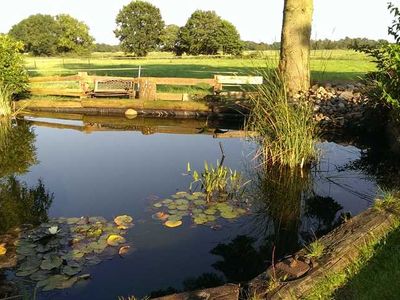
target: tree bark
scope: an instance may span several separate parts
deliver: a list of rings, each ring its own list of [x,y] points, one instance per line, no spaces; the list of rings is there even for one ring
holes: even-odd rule
[[[295,93],[308,90],[310,86],[310,44],[313,9],[313,0],[285,0],[284,5],[282,30],[281,39],[281,47],[279,68],[285,81],[286,86],[290,93]]]

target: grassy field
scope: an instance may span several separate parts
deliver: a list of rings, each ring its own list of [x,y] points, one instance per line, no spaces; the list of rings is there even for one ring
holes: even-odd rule
[[[235,58],[225,57],[221,58],[199,57],[187,57],[177,58],[168,53],[152,53],[146,58],[137,59],[124,56],[122,54],[100,53],[93,53],[91,57],[79,58],[62,58],[26,57],[26,66],[31,76],[65,75],[74,74],[80,71],[87,72],[91,75],[107,75],[136,77],[138,73],[137,68],[142,66],[142,76],[157,77],[211,78],[216,74],[252,74],[258,69],[277,65],[279,52],[275,51],[268,51],[261,53],[248,53],[242,58]],[[367,72],[373,70],[375,66],[365,55],[349,50],[319,50],[311,52],[311,61],[312,77],[314,81],[320,81],[341,82],[354,81]]]

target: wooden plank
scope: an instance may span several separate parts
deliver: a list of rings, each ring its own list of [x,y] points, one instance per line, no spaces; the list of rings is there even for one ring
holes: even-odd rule
[[[158,300],[188,300],[192,299],[223,300],[238,300],[239,298],[240,286],[235,284],[226,284],[226,285],[218,287],[201,290],[191,292],[187,292],[179,294],[173,294],[173,295],[156,298],[153,299]]]
[[[212,86],[216,83],[214,79],[205,79],[185,78],[177,78],[179,77],[173,78],[152,77],[143,77],[140,79],[143,79],[154,82],[158,85],[175,85],[194,86],[200,84],[206,84]]]
[[[230,76],[220,75],[216,75],[216,79],[219,84],[238,84],[236,85],[245,84],[258,85],[263,84],[263,77],[261,76]]]
[[[33,95],[40,95],[59,96],[64,96],[79,97],[83,94],[81,90],[79,89],[70,89],[50,88],[31,88],[30,91]]]
[[[156,98],[157,100],[174,101],[183,101],[184,94],[172,93],[157,93]]]
[[[73,81],[80,81],[81,77],[77,75],[72,75],[74,76],[55,76],[37,77],[30,77],[29,80],[32,83],[52,82],[56,82]]]

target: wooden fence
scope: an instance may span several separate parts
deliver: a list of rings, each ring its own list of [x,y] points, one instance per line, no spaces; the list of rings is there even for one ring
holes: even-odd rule
[[[85,72],[80,72],[76,75],[70,76],[57,76],[35,77],[30,77],[30,83],[78,83],[78,88],[42,87],[31,87],[30,91],[33,95],[62,96],[85,98],[96,97],[96,88],[99,82],[130,82],[132,87],[133,93],[124,90],[120,88],[118,94],[116,90],[109,89],[109,96],[125,94],[129,96],[143,100],[158,100],[181,101],[189,101],[197,96],[184,93],[169,93],[157,92],[157,85],[184,86],[209,86],[213,94],[220,94],[225,93],[225,95],[235,98],[241,98],[246,97],[248,93],[241,91],[222,92],[225,85],[232,86],[253,85],[262,84],[263,80],[260,76],[231,76],[215,75],[214,78],[208,79],[183,78],[143,77],[136,78],[108,76],[95,76],[89,75]],[[103,89],[102,96],[107,96]]]

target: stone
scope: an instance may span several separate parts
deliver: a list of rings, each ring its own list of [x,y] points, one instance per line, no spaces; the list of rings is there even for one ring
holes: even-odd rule
[[[138,112],[137,111],[132,109],[129,109],[125,111],[125,116],[129,119],[135,118],[138,114]]]
[[[349,91],[345,91],[341,93],[339,97],[342,99],[347,100],[345,101],[350,101],[353,97],[353,92]]]

